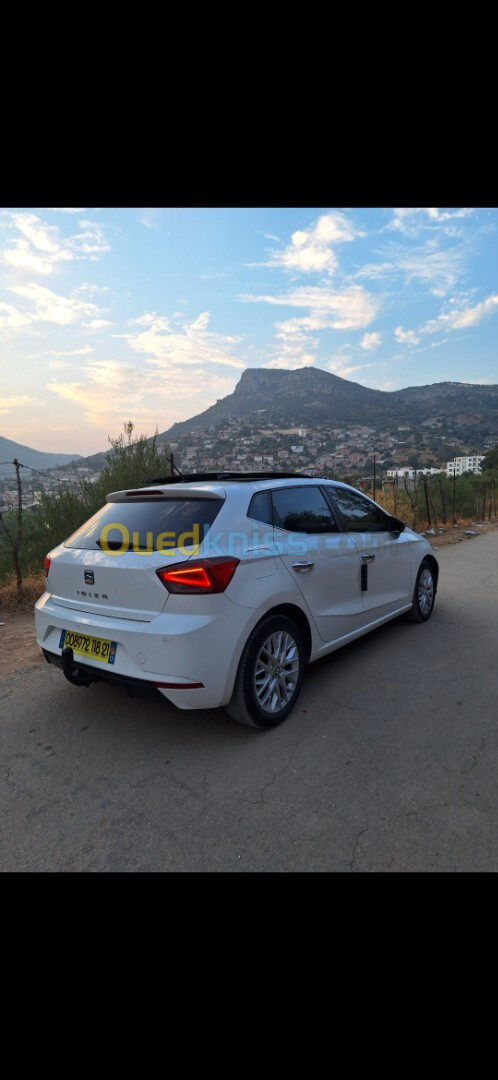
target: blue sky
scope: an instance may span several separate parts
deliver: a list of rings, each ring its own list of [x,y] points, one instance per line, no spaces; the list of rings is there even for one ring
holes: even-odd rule
[[[107,448],[107,435],[116,436],[129,418],[147,435],[197,413],[232,391],[246,367],[292,368],[313,365],[373,388],[388,390],[442,381],[498,383],[497,337],[498,315],[497,210],[464,208],[381,209],[291,208],[118,209],[76,208],[17,208],[0,210],[0,434],[39,449],[87,454]]]

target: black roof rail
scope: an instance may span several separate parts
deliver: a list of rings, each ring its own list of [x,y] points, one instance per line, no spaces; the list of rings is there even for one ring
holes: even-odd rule
[[[219,470],[214,472],[183,473],[182,476],[174,475],[150,478],[147,483],[177,484],[182,483],[224,481],[250,481],[294,478],[317,479],[317,477],[312,477],[305,473],[284,471],[280,472],[240,472]]]

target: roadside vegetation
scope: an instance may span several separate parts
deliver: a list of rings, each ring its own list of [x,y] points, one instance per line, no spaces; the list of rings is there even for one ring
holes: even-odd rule
[[[417,531],[468,523],[473,520],[480,522],[493,520],[497,517],[496,505],[498,489],[498,468],[483,470],[480,475],[466,473],[459,477],[451,478],[441,475],[418,477],[416,483],[399,478],[392,483],[384,483],[381,489],[376,491],[375,499],[392,515],[400,518],[410,527]]]
[[[70,487],[64,483],[60,483],[61,490],[55,493],[43,493],[40,504],[35,509],[21,514],[13,511],[3,514],[0,524],[0,608],[7,610],[29,610],[44,590],[43,564],[46,553],[69,536],[102,506],[110,492],[143,485],[156,475],[169,475],[170,469],[167,449],[159,453],[156,443],[157,433],[151,438],[145,435],[135,436],[133,423],[129,420],[118,438],[109,440],[111,449],[107,456],[107,464],[95,483],[83,479],[79,485]]]

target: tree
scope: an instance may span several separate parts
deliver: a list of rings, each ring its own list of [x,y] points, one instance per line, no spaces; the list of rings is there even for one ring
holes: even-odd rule
[[[87,480],[82,481],[78,492],[66,491],[42,495],[41,512],[45,525],[46,550],[59,544],[78,528],[104,504],[109,493],[120,490],[145,486],[154,476],[170,474],[170,466],[168,458],[169,447],[159,452],[156,445],[158,430],[151,439],[145,435],[133,436],[134,425],[130,420],[123,425],[123,432],[116,439],[108,438],[112,448],[107,457],[107,464],[95,482]]]
[[[487,452],[480,464],[481,472],[486,472],[498,468],[498,445],[492,449],[487,451]]]

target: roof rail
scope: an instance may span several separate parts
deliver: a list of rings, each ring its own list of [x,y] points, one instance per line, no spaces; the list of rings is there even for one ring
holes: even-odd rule
[[[152,484],[156,483],[171,484],[199,482],[228,481],[252,481],[274,479],[301,478],[314,479],[307,474],[298,472],[240,472],[219,470],[215,472],[183,473],[182,476],[174,475],[151,478],[146,482]]]

